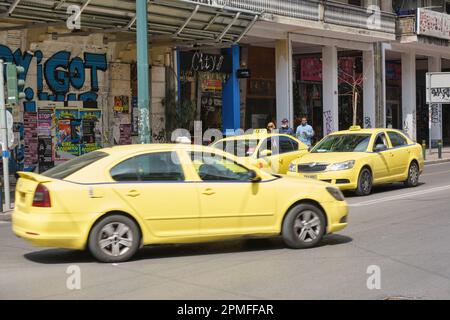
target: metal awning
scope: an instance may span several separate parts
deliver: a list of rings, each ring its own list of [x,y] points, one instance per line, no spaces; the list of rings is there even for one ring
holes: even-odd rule
[[[227,1],[205,0],[149,0],[148,14],[150,40],[173,40],[179,44],[212,45],[228,45],[240,42],[257,20],[261,13],[232,8],[226,5]],[[132,33],[136,31],[135,24],[136,18],[135,13],[136,5],[135,0],[0,0],[0,21],[13,24],[5,27],[0,27],[0,31],[48,26],[58,26],[65,27],[67,19],[73,14],[68,12],[69,7],[75,5],[79,8],[81,23],[81,30],[62,32],[59,36],[87,35],[93,33],[112,33],[117,32]]]

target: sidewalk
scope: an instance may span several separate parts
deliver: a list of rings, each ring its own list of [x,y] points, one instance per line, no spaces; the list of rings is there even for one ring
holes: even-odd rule
[[[430,155],[430,150],[427,149],[426,154],[426,159],[425,163],[426,165],[443,163],[448,162],[450,162],[450,147],[447,147],[442,149],[442,159],[438,159],[438,150],[433,148]]]

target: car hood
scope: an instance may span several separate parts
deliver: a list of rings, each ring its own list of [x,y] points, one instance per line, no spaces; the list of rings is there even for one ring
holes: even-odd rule
[[[332,153],[310,153],[306,154],[300,158],[292,162],[294,164],[322,163],[328,164],[335,163],[343,162],[353,160],[358,160],[368,155],[363,152],[348,152],[342,153],[334,152]]]

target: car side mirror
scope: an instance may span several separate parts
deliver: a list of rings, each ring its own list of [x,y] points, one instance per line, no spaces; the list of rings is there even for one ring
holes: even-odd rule
[[[256,171],[252,170],[250,170],[249,173],[249,180],[252,182],[260,182],[262,179],[257,173]]]
[[[380,152],[388,150],[387,149],[386,145],[382,144],[377,144],[374,148],[374,152],[378,152],[376,153]]]
[[[260,152],[260,157],[267,157],[272,156],[272,151],[267,149]]]

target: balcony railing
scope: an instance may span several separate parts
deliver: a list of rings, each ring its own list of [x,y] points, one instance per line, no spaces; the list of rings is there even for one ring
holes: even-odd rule
[[[325,7],[324,14],[324,22],[331,24],[340,25],[362,29],[377,31],[394,34],[396,26],[396,15],[384,12],[374,12],[367,9],[330,1],[327,1],[323,3]]]
[[[230,7],[236,9],[245,10],[262,13],[263,19],[270,19],[272,15],[327,23],[342,26],[346,26],[361,29],[377,31],[394,34],[396,29],[396,16],[390,13],[382,12],[375,13],[363,8],[356,6],[343,4],[338,2],[330,1],[308,0],[190,0],[205,4]]]

